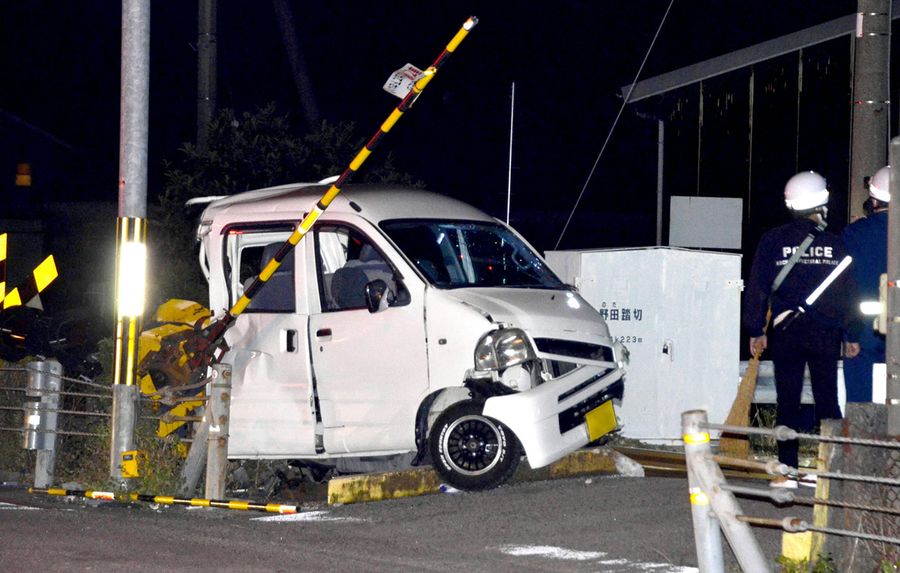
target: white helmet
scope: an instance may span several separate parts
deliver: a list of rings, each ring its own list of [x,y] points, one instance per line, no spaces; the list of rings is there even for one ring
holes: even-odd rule
[[[829,195],[825,178],[813,171],[804,171],[792,176],[786,184],[784,192],[786,206],[793,211],[808,211],[827,204]]]
[[[891,169],[889,165],[881,168],[873,175],[869,183],[869,196],[884,203],[890,202],[890,175]]]

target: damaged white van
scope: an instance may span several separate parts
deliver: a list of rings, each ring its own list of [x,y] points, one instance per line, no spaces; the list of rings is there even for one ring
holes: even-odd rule
[[[511,477],[524,452],[531,467],[542,467],[618,428],[612,401],[622,399],[627,349],[612,340],[601,316],[548,268],[544,260],[511,228],[465,203],[422,190],[347,186],[259,292],[225,336],[230,349],[222,359],[233,366],[229,458],[303,459],[327,464],[328,460],[416,453],[414,464],[430,460],[443,479],[460,489],[473,490],[495,487]],[[203,212],[199,228],[201,262],[209,282],[211,310],[220,315],[233,304],[328,188],[322,184],[298,184],[247,192],[212,202]]]

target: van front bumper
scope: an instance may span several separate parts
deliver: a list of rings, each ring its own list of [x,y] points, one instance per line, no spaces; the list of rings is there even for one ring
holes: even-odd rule
[[[600,437],[597,432],[606,433],[615,428],[615,417],[611,427],[592,424],[600,407],[615,398],[622,400],[624,389],[624,371],[621,367],[612,369],[595,366],[583,366],[575,370],[524,392],[488,398],[485,403],[483,414],[499,421],[512,430],[522,445],[532,468],[543,467]],[[604,417],[611,415],[605,410]]]

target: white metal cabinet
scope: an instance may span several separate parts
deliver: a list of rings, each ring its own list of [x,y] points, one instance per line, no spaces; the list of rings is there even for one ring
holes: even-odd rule
[[[623,343],[631,352],[631,361],[626,374],[626,390],[620,414],[625,436],[648,441],[672,441],[680,439],[680,413],[692,409],[707,409],[711,421],[723,422],[735,397],[738,379],[740,340],[740,255],[674,248],[637,248],[633,249],[566,251],[548,252],[546,257],[550,265],[562,279],[578,287],[583,297],[603,315],[614,339]]]

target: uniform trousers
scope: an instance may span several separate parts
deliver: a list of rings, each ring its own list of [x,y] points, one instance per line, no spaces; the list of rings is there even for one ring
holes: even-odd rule
[[[805,366],[809,367],[812,392],[815,403],[815,422],[817,426],[821,420],[842,417],[837,398],[837,361],[840,357],[841,333],[838,329],[818,327],[800,324],[803,318],[783,332],[774,327],[769,346],[773,362],[777,394],[776,423],[797,430],[802,421],[801,402]],[[797,440],[778,441],[778,461],[797,468],[799,444]]]

